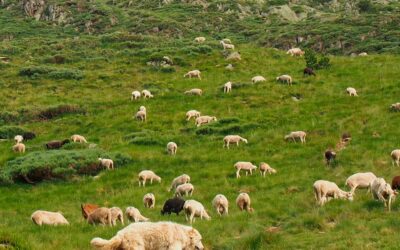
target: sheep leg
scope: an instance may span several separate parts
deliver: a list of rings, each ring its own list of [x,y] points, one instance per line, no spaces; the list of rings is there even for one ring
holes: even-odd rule
[[[400,159],[396,159],[396,163],[397,167],[399,167]]]
[[[150,181],[151,184],[153,184],[153,178],[151,178]]]
[[[239,174],[240,170],[241,169],[237,170],[236,174],[236,178],[240,178],[240,172]]]
[[[246,175],[247,177],[248,175],[248,171],[245,171]]]
[[[238,142],[236,142],[238,148],[239,144],[239,140]]]

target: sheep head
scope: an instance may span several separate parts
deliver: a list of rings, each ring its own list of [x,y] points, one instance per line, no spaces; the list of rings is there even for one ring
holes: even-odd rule
[[[243,138],[242,137],[242,141],[246,143],[247,145],[248,141],[248,140]]]

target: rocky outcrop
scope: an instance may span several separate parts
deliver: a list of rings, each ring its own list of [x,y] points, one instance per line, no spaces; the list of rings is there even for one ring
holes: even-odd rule
[[[24,12],[27,16],[35,18],[37,20],[44,20],[58,23],[59,24],[67,23],[71,18],[70,12],[64,7],[56,4],[49,4],[44,0],[22,0],[22,4]]]
[[[22,3],[25,14],[30,17],[34,17],[36,20],[40,20],[45,10],[45,1],[43,0],[23,0]]]

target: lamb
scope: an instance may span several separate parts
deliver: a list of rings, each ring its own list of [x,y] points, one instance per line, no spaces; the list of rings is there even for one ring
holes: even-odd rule
[[[194,186],[193,185],[189,183],[184,183],[186,184],[182,184],[176,187],[175,195],[179,197],[180,196],[186,195],[187,197],[188,195],[192,196],[194,190]]]
[[[188,77],[190,78],[194,77],[195,78],[199,78],[201,81],[201,72],[198,70],[194,70],[187,72],[184,76],[184,77]]]
[[[22,135],[16,135],[14,138],[14,140],[16,144],[21,143],[24,139]]]
[[[161,211],[161,215],[167,214],[176,213],[176,215],[179,215],[180,211],[182,211],[185,202],[186,201],[179,197],[175,197],[171,199],[169,199],[165,202],[163,207]]]
[[[132,92],[131,99],[132,101],[135,100],[139,99],[141,97],[141,93],[138,91],[136,90]]]
[[[382,178],[375,178],[371,184],[370,187],[371,191],[373,195],[374,199],[384,202],[384,206],[388,208],[388,211],[391,211],[391,205],[395,200],[396,194],[397,196],[397,191],[393,191],[393,190],[389,184]]]
[[[142,94],[145,99],[148,98],[153,98],[154,97],[149,90],[144,90],[143,89]]]
[[[168,190],[169,193],[172,189],[176,189],[176,187],[182,184],[189,183],[191,179],[190,180],[190,176],[186,174],[183,174],[179,176],[175,178],[174,178],[169,189]]]
[[[236,200],[236,204],[241,211],[253,212],[254,210],[255,209],[251,208],[251,201],[250,196],[246,193],[240,193],[237,198]]]
[[[299,48],[291,48],[293,49],[289,49],[286,54],[290,54],[292,56],[301,56],[305,54],[306,53]]]
[[[331,163],[334,162],[334,161],[336,157],[336,152],[332,151],[334,150],[329,149],[325,151],[324,155],[326,162],[327,166],[330,166]]]
[[[285,82],[289,85],[292,85],[292,77],[288,75],[282,75],[280,76],[279,76],[275,79],[278,81]]]
[[[144,106],[140,106],[138,110],[138,111],[142,111],[146,113],[147,113],[146,107]]]
[[[25,148],[26,150],[25,144],[21,143],[16,143],[18,144],[15,144],[12,148],[14,152],[21,153],[25,153]]]
[[[264,162],[261,162],[259,166],[260,172],[263,177],[265,177],[266,173],[271,174],[276,174],[277,172],[274,168],[270,167],[270,165]]]
[[[147,118],[147,114],[146,111],[139,110],[136,114],[135,117],[136,119],[141,121],[144,122],[145,122]]]
[[[224,215],[228,215],[229,202],[228,201],[226,197],[222,194],[217,194],[212,201],[212,204],[214,208],[215,208],[217,212],[220,216]]]
[[[148,170],[144,170],[140,172],[138,176],[139,182],[139,188],[142,184],[143,187],[145,187],[146,181],[149,180],[152,185],[154,179],[160,183],[161,183],[161,177],[160,177],[153,172],[154,171]]]
[[[348,87],[346,90],[347,93],[351,96],[358,96],[357,93],[356,89],[355,89],[352,87]]]
[[[120,221],[122,225],[124,225],[123,214],[122,210],[118,207],[112,207],[111,209],[110,207],[111,215],[111,222],[113,226],[116,226],[117,224],[117,220],[119,220]]]
[[[336,183],[328,181],[323,180],[319,180],[315,182],[314,181],[313,187],[315,198],[317,202],[320,206],[323,206],[330,198],[339,199],[337,198],[346,199],[352,202],[353,198],[353,194],[350,192],[346,192],[342,190],[338,187]]]
[[[235,48],[236,47],[232,44],[226,43],[224,41],[220,41],[220,43],[223,47],[223,50],[228,50],[226,49],[234,50]]]
[[[200,116],[196,118],[195,123],[197,127],[200,127],[201,125],[211,123],[213,121],[217,121],[217,118],[214,116]]]
[[[144,222],[140,223],[133,223],[121,230],[113,237],[109,241],[101,238],[93,238],[90,243],[93,248],[100,250],[155,250],[163,250],[172,249],[177,250],[190,249],[203,250],[202,238],[199,232],[194,228],[170,222],[158,222],[154,223],[150,222]]]
[[[240,170],[245,170],[246,172],[246,177],[249,171],[252,176],[252,171],[257,169],[257,166],[254,165],[250,162],[244,162],[240,161],[236,163],[235,162],[234,167],[235,167],[237,171],[236,172],[236,178],[240,178]]]
[[[40,210],[36,210],[31,216],[31,219],[35,224],[40,226],[45,225],[51,225],[55,226],[60,225],[69,225],[69,223],[66,219],[61,213],[62,212],[52,212]]]
[[[70,141],[70,140],[68,139],[66,139],[62,141],[55,141],[57,140],[51,141],[45,144],[45,147],[50,150],[51,149],[59,149],[64,145],[71,142]]]
[[[202,43],[206,41],[206,38],[204,37],[196,37],[194,40],[195,42]]]
[[[347,178],[346,183],[347,186],[351,188],[350,192],[353,194],[357,188],[364,189],[366,188],[369,189],[372,183],[377,177],[371,172],[367,172],[363,173],[358,173],[354,174]]]
[[[258,82],[263,82],[267,80],[262,76],[254,76],[251,80],[253,84],[257,83]]]
[[[201,114],[199,111],[195,110],[189,110],[186,114],[186,120],[189,121],[192,117],[196,118],[200,116]]]
[[[113,160],[109,159],[99,158],[98,157],[99,165],[102,167],[106,168],[108,170],[114,169],[114,164]]]
[[[87,143],[87,140],[85,139],[86,138],[80,135],[75,135],[77,134],[71,136],[71,140],[74,142],[83,143]]]
[[[231,92],[232,86],[232,82],[228,81],[230,82],[225,83],[224,86],[224,93],[228,93]]]
[[[184,92],[184,94],[189,95],[196,95],[201,96],[203,91],[201,89],[195,88]]]
[[[146,208],[154,208],[155,206],[155,195],[152,193],[148,193],[144,195],[143,199],[143,203]]]
[[[167,150],[168,154],[175,155],[176,155],[178,147],[176,143],[174,142],[169,142],[167,145]]]
[[[187,200],[185,203],[183,208],[185,212],[186,218],[186,220],[190,222],[191,225],[193,223],[195,219],[193,218],[198,217],[199,217],[203,220],[203,216],[206,220],[210,220],[211,218],[207,213],[205,210],[204,206],[199,202],[195,200]]]
[[[144,217],[137,208],[133,207],[127,207],[125,213],[129,221],[138,222],[145,222],[149,221],[149,218]]]
[[[97,224],[108,225],[112,226],[113,225],[112,220],[112,214],[110,209],[105,207],[101,207],[96,209],[91,213],[89,214],[87,220],[89,224]]]
[[[306,132],[302,131],[296,131],[292,132],[290,134],[286,135],[284,139],[286,140],[291,139],[295,142],[296,142],[296,139],[300,139],[301,143],[305,143],[306,141],[306,134],[307,136]]]
[[[392,165],[393,167],[395,162],[396,164],[399,168],[400,160],[400,149],[396,149],[392,151],[391,154],[392,161]]]
[[[309,67],[306,67],[303,71],[303,75],[307,75],[312,76],[310,75],[316,76],[315,72],[314,72],[313,68]]]
[[[227,147],[229,150],[229,145],[232,144],[237,144],[235,145],[239,146],[239,142],[242,141],[246,143],[247,145],[248,141],[248,140],[238,135],[228,135],[223,138],[224,143],[223,147]]]

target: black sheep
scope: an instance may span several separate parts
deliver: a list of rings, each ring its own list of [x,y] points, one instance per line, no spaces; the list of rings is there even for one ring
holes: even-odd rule
[[[313,69],[309,67],[306,67],[303,71],[303,75],[311,75],[316,76],[316,75]]]
[[[69,143],[71,141],[68,139],[61,141],[54,140],[56,141],[51,141],[45,144],[46,148],[49,149],[59,149],[65,144]]]
[[[326,163],[328,166],[334,161],[336,157],[336,153],[334,151],[330,150],[326,150],[324,155],[325,157]]]
[[[162,215],[166,214],[166,213],[170,215],[171,213],[175,213],[178,215],[183,209],[184,204],[185,202],[186,201],[181,198],[177,197],[173,197],[175,198],[169,199],[165,202],[161,212]]]

